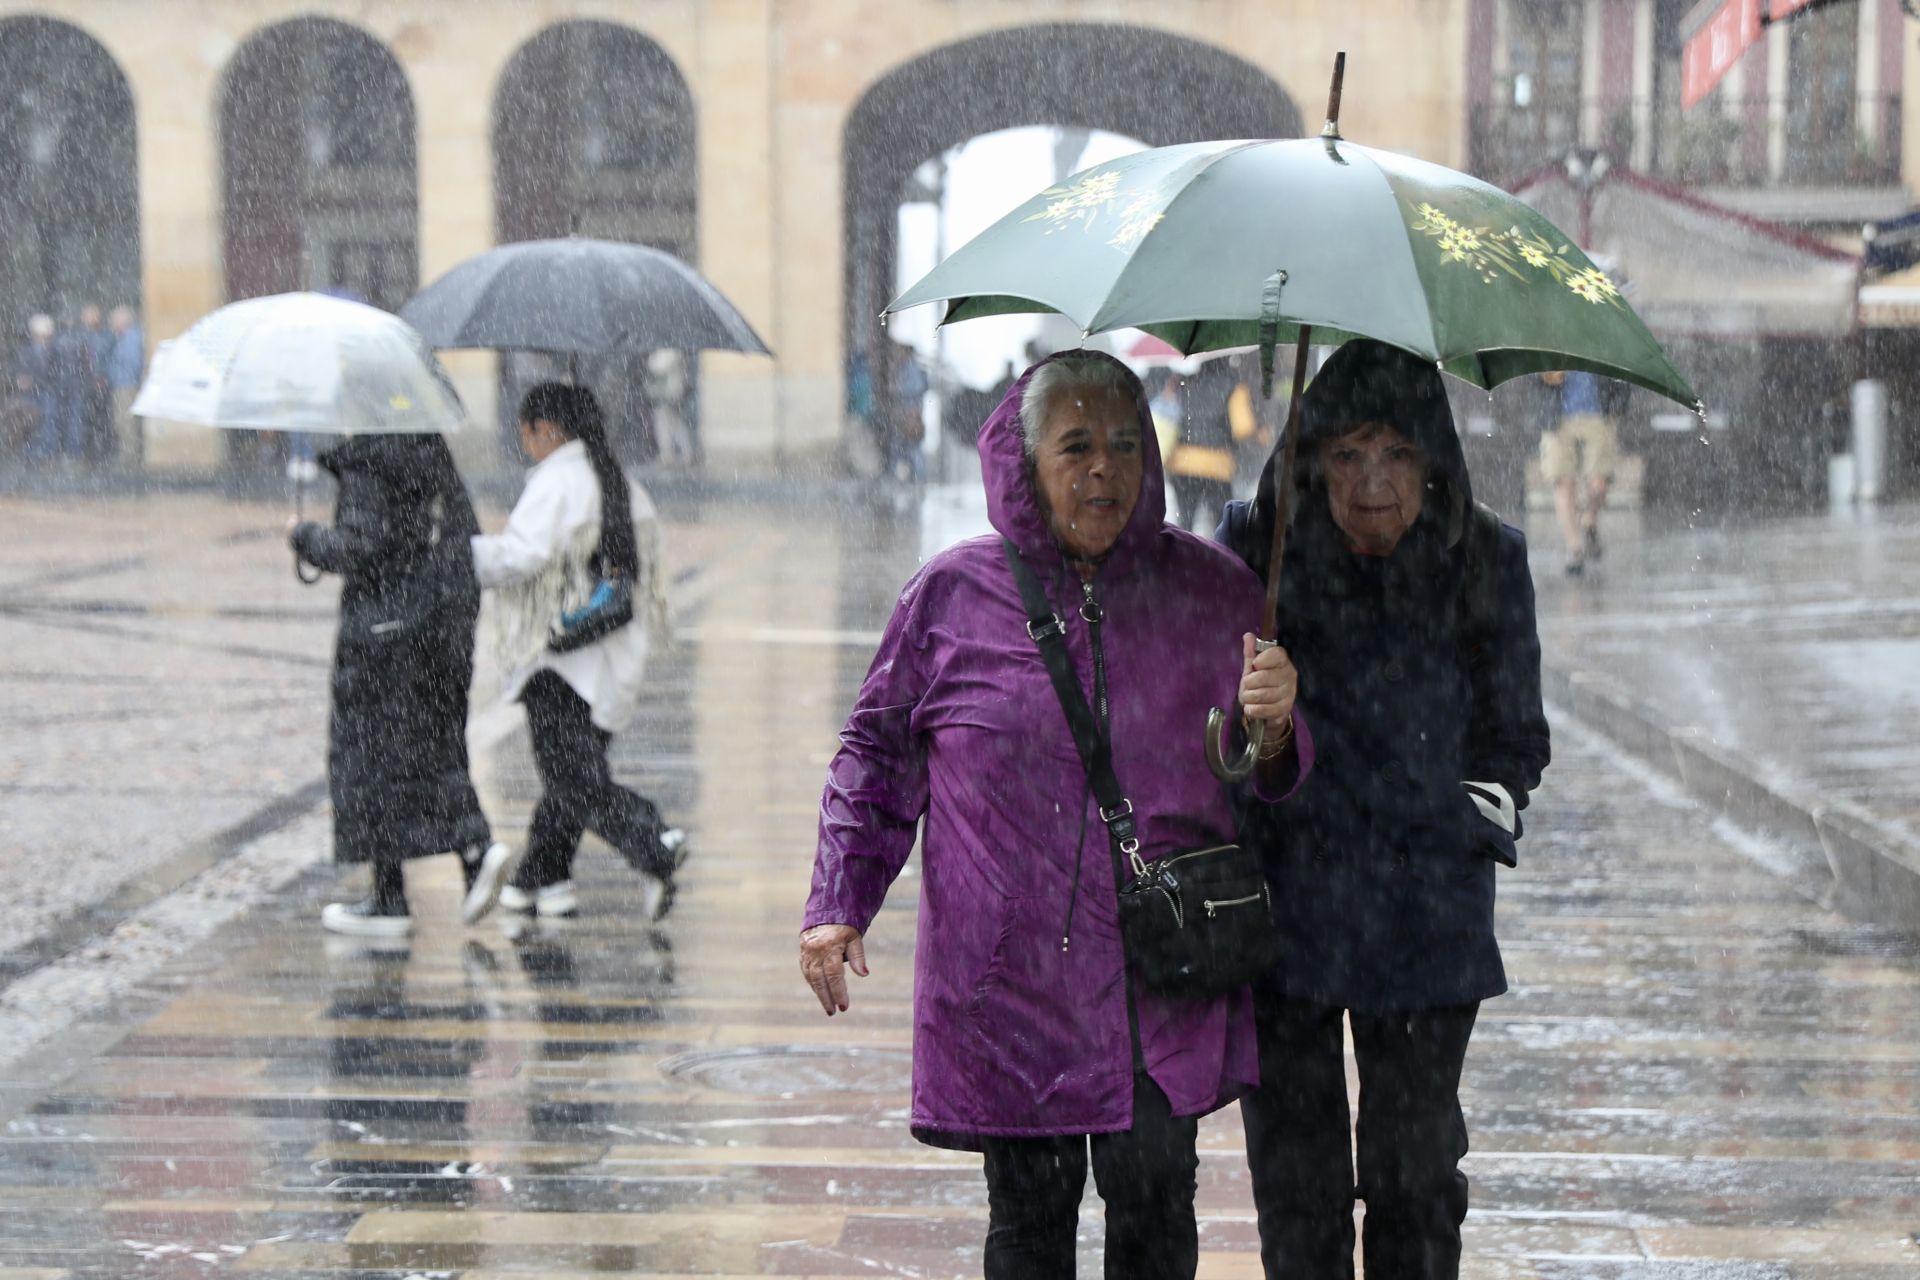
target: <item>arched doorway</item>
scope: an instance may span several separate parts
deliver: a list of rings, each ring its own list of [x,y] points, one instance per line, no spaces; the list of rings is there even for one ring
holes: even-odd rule
[[[412,95],[403,70],[385,46],[366,32],[329,18],[301,18],[266,28],[245,41],[224,74],[219,109],[222,170],[224,267],[228,300],[310,288],[331,289],[392,311],[402,305],[418,285],[416,128]],[[284,437],[227,432],[230,459],[246,468],[271,465],[283,457]]]
[[[497,236],[501,243],[572,235],[645,244],[694,263],[697,259],[695,121],[692,93],[675,62],[660,46],[636,30],[606,22],[581,20],[559,23],[544,30],[515,52],[499,83],[493,113],[494,185]],[[690,358],[661,355],[650,377],[647,355],[583,359],[579,374],[602,398],[617,451],[629,461],[650,460],[658,454],[646,392],[673,399],[697,453],[696,389]],[[511,353],[502,360],[500,403],[504,425],[525,385],[560,371],[554,360]]]
[[[844,268],[844,330],[849,384],[862,361],[877,414],[890,415],[887,337],[877,318],[895,284],[898,209],[913,198],[910,188],[916,169],[972,138],[1021,126],[1059,126],[1071,130],[1104,130],[1157,145],[1217,138],[1297,136],[1300,114],[1285,91],[1259,67],[1211,45],[1156,30],[1110,24],[1046,24],[992,33],[936,49],[890,72],[865,93],[849,116],[843,140]]]
[[[75,27],[47,18],[21,16],[0,21],[0,173],[0,345],[9,363],[26,336],[28,317],[43,312],[62,325],[78,323],[84,308],[140,307],[141,275],[134,106],[128,82],[103,46]],[[83,431],[86,454],[97,457],[110,447],[104,409],[96,402]]]

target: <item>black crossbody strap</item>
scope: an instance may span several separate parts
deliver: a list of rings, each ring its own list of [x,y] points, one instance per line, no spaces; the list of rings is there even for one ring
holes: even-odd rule
[[[1073,667],[1065,638],[1064,624],[1047,597],[1042,584],[1011,541],[1003,538],[1003,547],[1028,617],[1028,633],[1037,645],[1061,705],[1099,807],[1101,817],[1122,852],[1130,857],[1139,849],[1131,802],[1126,798],[1111,764],[1111,745],[1088,704]]]

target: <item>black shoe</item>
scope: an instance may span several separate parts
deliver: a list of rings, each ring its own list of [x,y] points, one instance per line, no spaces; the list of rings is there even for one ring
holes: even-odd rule
[[[1572,556],[1567,559],[1563,570],[1567,576],[1580,576],[1584,571],[1584,559],[1579,556]]]
[[[382,901],[372,895],[355,903],[330,903],[322,910],[321,923],[326,930],[345,935],[380,938],[404,938],[410,935],[413,924],[405,902]]]
[[[1588,560],[1599,560],[1603,554],[1597,526],[1591,526],[1585,531],[1584,548],[1584,558]]]

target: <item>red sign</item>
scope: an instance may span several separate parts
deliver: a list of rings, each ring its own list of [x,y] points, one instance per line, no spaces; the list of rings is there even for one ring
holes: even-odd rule
[[[1691,108],[1711,92],[1760,36],[1762,0],[1727,0],[1684,44],[1682,63],[1682,108]],[[1781,7],[1801,8],[1809,0],[1773,0]]]
[[[1691,108],[1710,93],[1753,44],[1757,42],[1765,25],[1786,19],[1822,0],[1724,0],[1719,9],[1686,40],[1683,50],[1682,71],[1682,108]]]

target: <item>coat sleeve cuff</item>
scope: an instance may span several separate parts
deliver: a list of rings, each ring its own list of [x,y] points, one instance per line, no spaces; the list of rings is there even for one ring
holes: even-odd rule
[[[1255,768],[1253,791],[1256,798],[1267,803],[1278,803],[1292,797],[1311,771],[1315,757],[1314,741],[1303,711],[1296,705],[1292,713],[1293,734],[1287,751],[1279,758],[1264,767]]]

